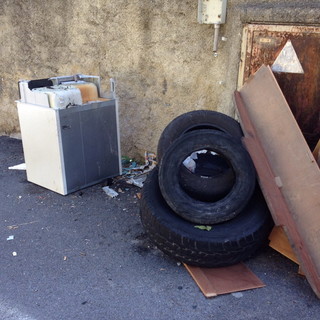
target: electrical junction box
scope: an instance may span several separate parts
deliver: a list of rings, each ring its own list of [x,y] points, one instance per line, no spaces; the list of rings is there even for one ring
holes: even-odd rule
[[[100,77],[94,76],[77,75],[73,76],[57,77],[35,80],[19,80],[20,99],[17,103],[24,155],[26,166],[27,180],[60,194],[65,195],[121,174],[122,169],[121,162],[118,118],[118,101],[115,95],[114,84],[111,80],[112,91],[103,97],[100,93]]]
[[[202,24],[221,24],[225,23],[226,15],[227,0],[198,0],[198,22]]]

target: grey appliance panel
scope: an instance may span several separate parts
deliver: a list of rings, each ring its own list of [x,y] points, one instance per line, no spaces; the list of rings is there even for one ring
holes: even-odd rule
[[[59,114],[60,116],[61,136],[64,158],[67,189],[68,193],[104,180],[109,177],[115,176],[120,173],[119,162],[119,147],[117,123],[117,117],[115,101],[109,101],[94,103],[64,110],[60,110]]]
[[[67,192],[74,190],[79,189],[86,184],[85,170],[85,166],[83,154],[83,147],[81,125],[80,120],[80,116],[79,112],[67,112],[63,113],[59,112],[60,126],[61,137],[63,154],[65,173],[66,186]]]

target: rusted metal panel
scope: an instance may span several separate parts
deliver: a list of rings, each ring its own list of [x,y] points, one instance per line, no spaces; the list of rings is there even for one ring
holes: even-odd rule
[[[276,224],[283,226],[293,249],[308,280],[316,295],[320,298],[320,170],[297,124],[272,72],[270,67],[262,66],[235,95],[235,99],[240,118],[240,122],[244,133],[244,142],[256,167],[261,187]]]
[[[304,71],[304,74],[294,73],[274,73],[280,87],[289,105],[310,148],[313,149],[320,138],[320,88],[320,27],[295,26],[255,25],[249,25],[245,28],[239,79],[239,87],[243,83],[263,65],[272,65],[289,39],[290,40]]]

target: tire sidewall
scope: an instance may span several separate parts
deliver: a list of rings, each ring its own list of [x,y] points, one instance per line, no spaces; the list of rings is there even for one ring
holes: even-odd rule
[[[158,142],[157,153],[157,159],[159,164],[163,156],[166,151],[174,141],[182,135],[186,133],[194,130],[203,129],[208,129],[217,130],[229,134],[234,137],[240,140],[243,135],[241,128],[238,122],[234,119],[222,113],[216,111],[210,110],[195,110],[183,114],[177,117],[170,122],[163,131],[160,137]]]
[[[177,214],[186,219],[195,223],[202,223],[209,224],[218,223],[232,219],[242,210],[249,200],[253,192],[255,185],[255,171],[250,157],[239,141],[230,136],[218,131],[208,130],[197,130],[185,134],[175,141],[166,152],[159,166],[159,185],[163,196],[167,203]],[[203,149],[213,151],[223,156],[229,161],[230,165],[233,169],[235,177],[235,182],[229,193],[223,199],[213,202],[204,202],[191,197],[180,185],[179,176],[179,168],[184,159],[192,153]]]

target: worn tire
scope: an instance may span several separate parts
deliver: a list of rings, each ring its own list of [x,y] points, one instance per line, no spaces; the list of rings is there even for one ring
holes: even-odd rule
[[[234,119],[222,113],[210,110],[197,110],[188,112],[181,115],[172,120],[163,131],[161,135],[158,143],[157,152],[157,160],[159,164],[165,152],[175,140],[185,133],[195,130],[202,129],[212,129],[224,132],[229,134],[239,139],[243,136],[241,128],[238,122]]]
[[[185,220],[174,213],[166,203],[161,194],[158,184],[158,168],[155,168],[148,176],[144,184],[142,191],[142,198],[140,202],[140,213],[143,226],[146,232],[150,238],[160,250],[172,257],[187,264],[203,267],[219,267],[231,265],[247,259],[253,255],[262,246],[267,243],[267,239],[273,225],[273,222],[263,197],[258,186],[253,196],[246,207],[242,211],[239,215],[230,221],[215,225],[213,225],[211,231],[206,231],[195,228],[194,224]]]
[[[211,130],[197,130],[186,133],[176,140],[165,153],[159,167],[159,184],[163,197],[174,212],[189,221],[202,224],[213,224],[223,222],[234,218],[245,206],[251,197],[254,190],[256,181],[255,170],[250,157],[245,149],[238,140],[222,132]],[[204,149],[215,152],[225,158],[229,163],[233,170],[235,177],[235,182],[232,188],[228,194],[220,200],[212,202],[204,202],[190,196],[181,185],[179,180],[180,170],[183,161],[193,152]]]

